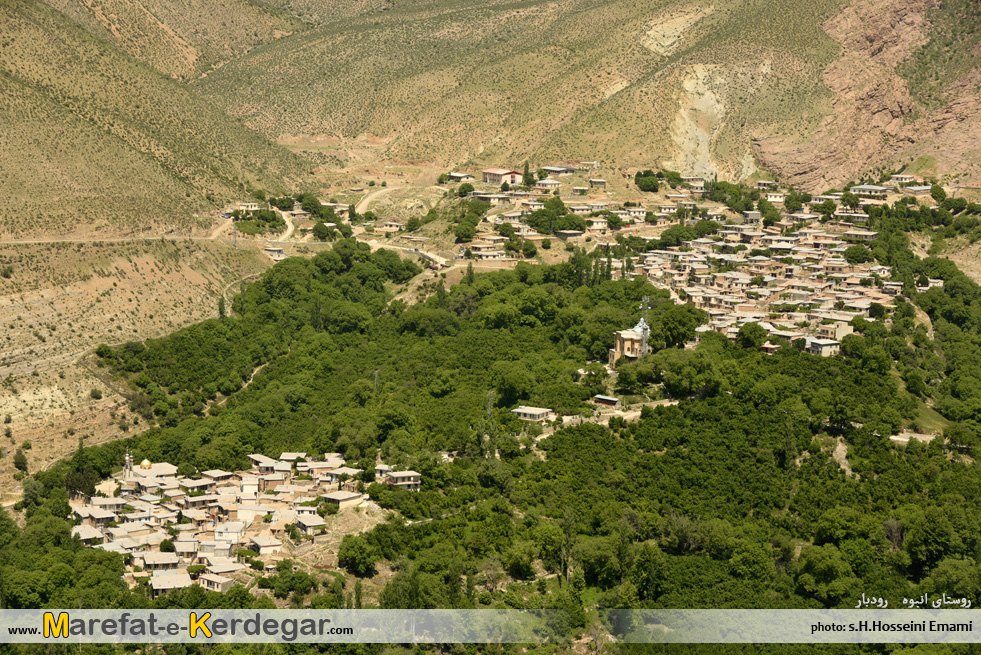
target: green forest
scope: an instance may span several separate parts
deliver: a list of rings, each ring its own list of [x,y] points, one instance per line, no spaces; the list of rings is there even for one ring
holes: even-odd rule
[[[868,250],[905,288],[888,322],[855,318],[838,356],[820,359],[791,346],[768,356],[749,330],[734,343],[712,332],[687,349],[706,316],[690,305],[677,305],[643,279],[611,281],[609,260],[577,250],[567,262],[550,266],[519,263],[514,270],[474,274],[410,307],[393,296],[393,289],[420,272],[419,265],[346,238],[312,259],[291,258],[277,265],[237,296],[229,314],[158,339],[97,349],[101,365],[129,388],[129,404],[153,427],[130,439],[79,449],[75,457],[24,481],[24,527],[0,512],[0,590],[3,607],[247,607],[259,601],[241,586],[221,597],[193,587],[153,601],[121,582],[122,557],[84,548],[70,536],[66,488],[91,493],[93,483],[120,467],[126,449],[139,458],[176,463],[184,474],[213,468],[246,469],[250,452],[277,457],[282,451],[341,452],[352,465],[371,470],[378,452],[386,463],[422,472],[423,490],[415,493],[368,484],[370,498],[397,513],[364,536],[346,538],[341,548],[342,573],[316,577],[282,568],[262,583],[296,606],[411,608],[561,608],[568,612],[560,633],[571,641],[605,608],[852,608],[864,592],[888,598],[891,608],[922,592],[977,599],[981,596],[981,472],[973,461],[981,452],[981,288],[946,259],[916,257],[909,247],[908,232],[955,235],[978,228],[969,207],[930,210],[905,201],[870,212],[869,224],[880,233]],[[518,403],[551,408],[562,414],[588,414],[595,393],[613,393],[633,403],[669,398],[677,404],[644,407],[640,419],[561,428],[543,440],[509,412]],[[613,379],[602,368],[615,331],[636,324],[647,296],[653,355],[621,365]],[[943,438],[900,446],[887,438],[903,428],[922,429],[925,407],[943,416]],[[395,571],[377,597],[362,598],[359,580],[372,576],[381,562]],[[945,286],[918,293],[916,285],[925,277],[942,279]],[[966,647],[944,646],[903,652],[967,652]],[[838,646],[809,652],[858,652],[863,646]],[[844,445],[851,476],[833,455]],[[315,647],[291,646],[287,652],[318,652]],[[864,651],[901,652],[870,645]]]

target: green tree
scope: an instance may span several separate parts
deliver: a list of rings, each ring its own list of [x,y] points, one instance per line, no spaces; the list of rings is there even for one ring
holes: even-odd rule
[[[315,238],[322,242],[328,240],[331,231],[324,222],[318,221],[315,225],[312,231]]]
[[[472,241],[476,235],[476,228],[472,224],[465,222],[454,225],[453,231],[457,241],[458,242],[464,243]]]
[[[13,463],[16,469],[25,472],[27,471],[28,465],[27,459],[25,455],[22,450],[18,448],[15,453],[13,459]]]
[[[565,538],[562,528],[556,523],[549,521],[543,521],[534,529],[534,541],[544,565],[549,571],[557,571],[561,564],[563,547]]]
[[[469,183],[464,183],[459,186],[457,193],[459,197],[463,198],[466,197],[474,191],[474,186]]]
[[[634,563],[630,574],[630,578],[636,587],[640,600],[656,600],[664,592],[668,571],[668,563],[667,558],[657,545],[651,542],[646,542],[639,545],[634,558]]]
[[[844,257],[849,263],[854,265],[874,261],[874,255],[865,245],[854,245],[847,248],[844,253]]]
[[[946,199],[947,195],[943,187],[937,184],[933,184],[930,191],[931,196],[938,204],[943,202]]]
[[[372,574],[378,558],[378,552],[364,538],[354,535],[346,535],[342,541],[338,553],[338,563],[352,574],[359,577],[364,577]]]
[[[766,342],[768,335],[767,331],[758,322],[749,322],[741,326],[737,334],[737,342],[742,348],[758,349]]]

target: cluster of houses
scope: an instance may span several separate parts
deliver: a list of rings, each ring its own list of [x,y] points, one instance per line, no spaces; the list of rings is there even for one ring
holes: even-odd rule
[[[202,472],[200,477],[178,477],[178,467],[166,462],[136,464],[128,453],[121,473],[99,486],[98,490],[118,495],[73,498],[71,502],[76,524],[71,531],[86,545],[126,555],[130,563],[126,578],[132,586],[145,579],[152,597],[197,583],[209,591],[225,591],[235,583],[236,574],[246,568],[238,554],[247,549],[271,568],[285,548],[292,546],[289,535],[293,527],[311,538],[326,531],[327,525],[320,508],[333,504],[339,512],[362,504],[367,497],[360,490],[365,477],[361,469],[349,467],[338,453],[330,453],[319,459],[302,452],[283,452],[278,460],[257,453],[249,456],[253,466],[250,470],[231,472],[216,469]],[[372,477],[375,481],[414,492],[421,488],[421,474],[414,471],[397,471],[387,464],[377,463]]]
[[[904,288],[901,282],[890,281],[891,268],[872,264],[851,264],[842,257],[848,246],[873,240],[876,232],[854,228],[850,223],[832,221],[816,227],[803,213],[786,216],[784,220],[799,226],[788,232],[776,226],[767,229],[757,223],[758,213],[750,212],[746,224],[726,225],[715,235],[684,242],[680,247],[649,251],[638,257],[628,274],[645,276],[655,286],[669,290],[677,302],[689,302],[708,313],[709,321],[698,332],[716,331],[734,340],[743,324],[754,322],[762,326],[771,338],[762,348],[770,353],[780,347],[779,342],[803,339],[806,351],[827,357],[838,353],[841,338],[852,332],[851,320],[857,315],[873,321],[872,308],[878,304],[888,311]],[[609,353],[610,366],[622,357],[636,358],[645,354],[647,325],[642,321],[636,327],[616,332],[614,346]],[[931,279],[928,286],[941,286],[943,281]]]

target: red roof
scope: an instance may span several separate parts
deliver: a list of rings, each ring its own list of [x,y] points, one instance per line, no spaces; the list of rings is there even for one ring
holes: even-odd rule
[[[485,173],[496,175],[516,174],[520,174],[518,171],[506,169],[496,168],[492,168],[490,169],[486,169],[482,172]]]

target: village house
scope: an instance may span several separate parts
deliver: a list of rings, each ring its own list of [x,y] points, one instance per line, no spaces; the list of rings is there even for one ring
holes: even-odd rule
[[[150,595],[151,599],[155,599],[161,595],[177,589],[181,589],[189,587],[194,583],[186,572],[166,572],[163,574],[157,574],[152,576],[150,580]]]
[[[360,505],[363,500],[363,494],[351,491],[343,491],[339,490],[320,495],[328,504],[332,504],[337,506],[339,510],[342,510]]]
[[[568,175],[576,173],[578,171],[575,167],[556,165],[544,166],[541,168],[549,175]]]
[[[875,240],[877,237],[878,233],[874,231],[862,230],[849,230],[841,234],[844,240],[849,243],[866,243]]]
[[[326,522],[318,515],[302,515],[296,517],[296,525],[303,533],[309,536],[312,536],[321,532],[326,528]]]
[[[234,584],[234,580],[230,578],[225,577],[211,573],[206,573],[199,576],[198,581],[203,587],[207,591],[222,593],[226,593]]]
[[[545,408],[531,407],[522,405],[510,411],[520,419],[538,422],[543,422],[551,419],[555,415],[552,410]]]
[[[340,483],[342,479],[354,478],[362,473],[362,469],[353,468],[344,466],[324,473],[323,478],[328,484],[333,484]]]
[[[467,173],[456,172],[452,172],[448,174],[449,178],[455,182],[466,182],[471,181],[475,179],[474,175]]]
[[[497,185],[499,186],[506,182],[510,185],[517,185],[521,183],[522,179],[522,173],[514,170],[497,168],[490,168],[482,171],[482,180],[484,183]]]
[[[850,191],[854,194],[862,198],[866,198],[883,199],[893,190],[889,187],[874,185],[858,185],[850,188]]]
[[[813,338],[809,337],[805,339],[805,350],[809,353],[823,357],[827,357],[835,355],[840,351],[840,342],[833,339]]]
[[[419,491],[421,488],[421,474],[411,470],[406,471],[390,471],[385,478],[385,482],[392,486],[410,491]]]
[[[562,183],[556,180],[550,178],[546,178],[535,183],[535,188],[541,190],[550,192],[555,190],[562,186]]]
[[[271,535],[258,535],[250,538],[249,545],[250,549],[256,551],[259,556],[266,557],[280,553],[282,549],[282,542]]]
[[[138,559],[142,568],[146,571],[164,571],[177,569],[179,565],[179,555],[175,552],[155,552],[144,552]]]
[[[599,178],[589,178],[588,183],[590,188],[599,189],[607,189],[607,183],[605,179]]]
[[[72,528],[72,536],[78,538],[85,546],[91,546],[100,543],[104,540],[104,536],[102,532],[91,525],[85,524],[80,524]]]
[[[261,454],[251,454],[247,456],[260,476],[274,473],[274,466],[279,462],[271,458]]]
[[[471,197],[486,202],[492,206],[509,205],[511,204],[511,197],[505,194],[492,192],[476,192],[475,190]]]

